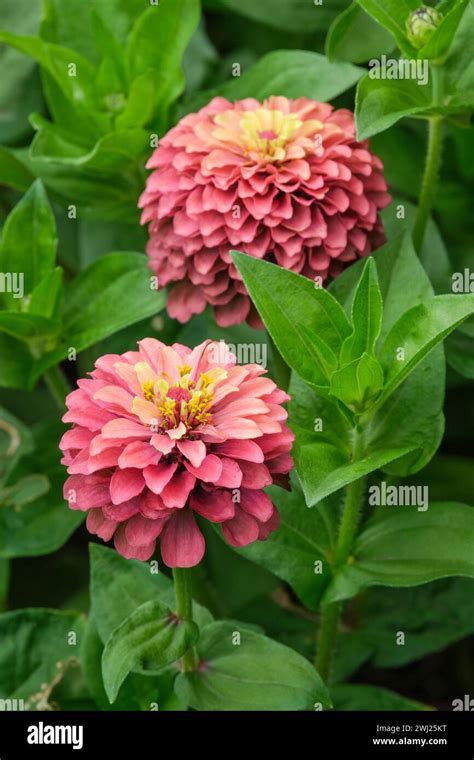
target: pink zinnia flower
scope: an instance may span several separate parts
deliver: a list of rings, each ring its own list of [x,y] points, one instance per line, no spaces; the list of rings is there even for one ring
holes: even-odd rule
[[[205,309],[207,302],[213,306],[217,323],[224,327],[247,320],[256,326],[261,324],[228,251],[235,248],[258,258],[265,258],[310,278],[335,276],[350,262],[369,253],[384,242],[383,230],[378,211],[390,201],[379,158],[368,151],[368,141],[357,142],[353,113],[304,98],[295,100],[274,96],[261,103],[251,98],[232,103],[221,97],[215,98],[197,113],[186,115],[160,142],[146,166],[153,169],[139,203],[143,209],[142,223],[149,223],[150,238],[147,247],[151,269],[157,274],[159,287],[178,282],[171,290],[168,301],[169,315],[183,322]]]
[[[287,413],[281,405],[290,398],[264,375],[266,370],[256,364],[238,366],[225,344],[206,341],[192,350],[178,343],[170,347],[150,337],[139,342],[138,350],[119,355],[105,355],[97,361],[90,378],[78,381],[79,388],[67,396],[68,411],[62,419],[74,426],[63,435],[60,445],[70,476],[65,483],[64,494],[71,508],[88,511],[87,528],[108,542],[113,536],[116,548],[124,557],[145,560],[152,556],[159,536],[163,561],[170,567],[188,567],[198,564],[204,553],[204,539],[195,519],[196,514],[221,525],[225,537],[231,545],[240,547],[265,538],[278,527],[278,514],[264,488],[274,482],[283,484],[292,465],[290,449],[294,436],[285,423]]]

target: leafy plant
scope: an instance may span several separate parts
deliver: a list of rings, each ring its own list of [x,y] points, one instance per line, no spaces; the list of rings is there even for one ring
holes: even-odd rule
[[[472,455],[474,353],[473,194],[474,0],[334,0],[330,3],[259,0],[90,0],[3,0],[0,28],[0,248],[0,704],[22,699],[26,710],[305,711],[421,711],[451,707],[453,698],[472,691],[474,531]],[[165,313],[166,294],[149,267],[137,204],[147,181],[146,163],[167,132],[214,99],[261,101],[272,96],[328,102],[338,110],[328,141],[347,162],[325,159],[317,166],[328,181],[324,223],[332,229],[322,254],[316,231],[307,246],[335,277],[324,285],[310,278],[289,244],[283,269],[271,249],[251,256],[244,243],[222,244],[214,214],[218,206],[232,235],[234,230],[218,153],[212,172],[222,186],[203,201],[204,227],[185,231],[190,248],[205,236],[207,249],[193,275],[197,289],[205,283],[218,247],[240,299],[245,287],[266,330],[243,324],[218,327],[209,307],[182,325]],[[168,568],[146,531],[165,532],[161,483],[149,476],[150,512],[137,509],[137,495],[113,505],[98,503],[114,468],[122,489],[140,486],[143,457],[156,458],[145,423],[107,448],[106,424],[134,425],[126,368],[118,385],[112,371],[125,358],[136,365],[136,343],[150,337],[176,349],[220,340],[250,356],[239,364],[263,364],[280,390],[264,401],[250,393],[221,424],[245,434],[221,452],[206,440],[206,465],[223,470],[202,476],[202,441],[194,430],[177,456],[181,476],[187,443],[196,510],[171,489],[172,515],[192,515],[206,554],[195,566]],[[275,174],[275,183],[242,195],[251,207],[254,198],[270,197],[279,219],[264,210],[257,222],[276,224],[285,243],[305,223],[277,205],[282,166],[273,157],[273,122],[258,132],[259,120],[243,158],[255,149]],[[160,377],[160,403],[179,400],[167,413],[189,414],[188,403],[206,400],[206,381],[199,389],[183,361],[177,387]],[[197,171],[197,193],[186,184],[190,143],[179,156],[182,186],[172,177],[167,198],[152,203],[191,205],[210,189]],[[77,510],[66,508],[65,466],[74,469],[72,479],[99,474]],[[86,464],[82,443],[58,448],[65,431],[59,419],[67,407],[76,413],[73,432],[99,448]],[[252,494],[248,511],[232,512],[239,471]],[[86,524],[107,540],[116,530],[125,556],[86,537]],[[178,520],[172,548],[192,545],[192,528]],[[300,207],[319,209],[318,176],[314,175],[310,195],[299,193]],[[386,242],[368,255],[367,227],[381,235],[382,221]],[[292,171],[306,177],[301,144],[294,144]],[[155,383],[146,378],[135,393],[157,402]],[[275,420],[283,426],[287,408],[290,434],[278,443]],[[379,221],[384,176],[392,196]],[[189,275],[175,240],[168,253]],[[340,239],[360,224],[342,257]],[[216,268],[213,297],[219,306],[221,269]],[[259,413],[267,439],[252,438]],[[333,219],[349,203],[342,232]],[[259,368],[248,384],[269,383]],[[239,368],[230,395],[249,372]],[[287,484],[291,434],[294,468]],[[88,378],[96,360],[104,376]],[[124,446],[133,465],[120,466]],[[166,453],[153,466],[167,468]],[[172,213],[166,230],[174,237]],[[357,176],[354,159],[366,168]],[[151,257],[157,238],[146,246]]]

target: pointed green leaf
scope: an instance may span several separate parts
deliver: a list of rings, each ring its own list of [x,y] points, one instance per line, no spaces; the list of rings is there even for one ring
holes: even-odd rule
[[[370,404],[379,394],[383,386],[384,377],[382,368],[375,358],[364,352],[360,358],[354,360],[332,375],[331,380],[330,393],[347,406],[357,412],[370,408]]]
[[[175,612],[174,587],[169,578],[162,572],[154,572],[149,564],[133,560],[126,560],[115,551],[98,544],[90,544],[91,580],[91,608],[101,640],[105,643],[114,630],[141,605],[149,601],[158,600]],[[204,626],[212,620],[212,616],[205,608],[193,602],[193,617],[199,626]]]
[[[154,674],[176,661],[195,644],[199,636],[197,624],[189,620],[179,620],[166,605],[156,600],[151,600],[141,605],[112,632],[105,646],[102,658],[102,669],[105,689],[111,703],[115,701],[119,690],[127,675],[133,670]]]
[[[386,384],[382,395],[376,404],[381,405],[406,378],[423,360],[427,354],[458,326],[474,313],[474,294],[450,294],[432,298],[424,304],[417,305],[404,314],[392,328],[381,347],[380,360],[386,372]]]
[[[334,297],[325,289],[318,287],[308,279],[270,263],[233,251],[232,256],[243,278],[250,295],[279,351],[289,366],[296,371],[310,384],[322,386],[327,385],[327,378],[324,366],[333,364],[332,354],[338,353],[343,340],[350,332],[350,326],[343,310]],[[313,333],[317,336],[314,341],[308,341],[308,333]],[[323,366],[320,357],[324,357]]]
[[[474,558],[472,550],[474,539],[474,507],[454,502],[432,502],[425,511],[421,511],[415,506],[400,506],[372,507],[377,513],[363,528],[356,540],[351,560],[335,577],[325,594],[325,601],[329,602],[351,598],[365,588],[375,585],[395,587],[409,587],[452,576],[474,577]]]
[[[43,186],[40,180],[36,180],[9,215],[4,226],[0,246],[0,272],[21,273],[24,277],[23,290],[25,295],[31,294],[36,285],[50,272],[54,265],[57,241],[55,220]],[[11,293],[3,293],[3,297],[10,309],[19,309],[20,300]]]
[[[393,49],[394,45],[391,35],[365,12],[356,0],[355,0],[340,14],[336,18],[329,29],[326,39],[326,53],[331,61],[342,60],[357,64],[362,63],[388,52]]]
[[[175,684],[176,691],[181,700],[197,710],[314,710],[316,702],[324,706],[330,706],[330,699],[326,688],[312,665],[293,650],[264,636],[243,627],[239,630],[238,623],[216,622],[202,629],[197,648],[202,664],[198,671],[179,674]],[[240,633],[240,643],[235,643],[235,632]]]
[[[382,322],[383,304],[382,297],[378,281],[377,270],[374,259],[370,257],[366,263],[353,298],[351,313],[353,332],[344,342],[341,350],[340,361],[341,366],[355,359],[359,359],[363,353],[373,354],[376,341],[380,333]]]

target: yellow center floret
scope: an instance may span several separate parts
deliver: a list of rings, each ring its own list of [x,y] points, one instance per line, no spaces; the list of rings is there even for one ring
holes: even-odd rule
[[[253,110],[249,110],[238,116],[234,110],[225,111],[216,115],[214,121],[217,126],[213,133],[214,137],[221,141],[238,145],[245,155],[251,155],[256,158],[270,162],[284,160],[286,144],[294,137],[296,132],[303,124],[296,113],[285,113],[276,109],[263,107]]]
[[[177,368],[180,376],[178,382],[170,383],[164,376],[155,381],[143,378],[143,363],[135,367],[139,377],[144,400],[154,403],[159,414],[159,427],[163,430],[176,429],[182,422],[188,431],[211,421],[212,416],[210,410],[214,397],[214,385],[227,376],[227,372],[219,368],[215,368],[206,373],[200,373],[197,382],[191,379],[191,367],[184,365]]]

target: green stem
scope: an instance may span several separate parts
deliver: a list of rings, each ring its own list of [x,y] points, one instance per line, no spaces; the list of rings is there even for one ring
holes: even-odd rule
[[[192,597],[190,587],[190,579],[188,569],[175,567],[173,570],[173,574],[176,602],[176,612],[179,619],[192,620]],[[183,669],[186,672],[192,671],[196,669],[198,662],[198,656],[194,647],[186,652],[182,657]]]
[[[336,642],[341,610],[341,603],[335,602],[322,607],[322,609],[315,666],[324,682],[328,681],[330,673],[331,664]]]
[[[65,402],[65,397],[69,394],[71,390],[66,379],[58,365],[56,365],[45,371],[43,375],[44,380],[52,396],[55,400],[61,410],[62,410],[66,407]]]
[[[357,530],[360,514],[361,499],[364,487],[364,479],[360,478],[347,486],[342,516],[334,556],[334,567],[337,568],[347,563],[352,549]],[[336,644],[338,628],[342,607],[341,602],[334,602],[323,606],[322,610],[315,666],[324,681],[328,681],[330,673],[332,660]],[[355,461],[360,458],[362,450],[362,439],[358,430],[354,430],[352,460]]]
[[[441,162],[443,130],[443,118],[439,115],[435,115],[429,118],[429,125],[427,154],[416,216],[413,231],[413,241],[416,251],[420,255],[429,217],[433,204]],[[440,65],[432,64],[430,70],[432,78],[433,106],[441,105],[443,97],[443,71]]]
[[[288,366],[278,350],[269,333],[268,333],[268,342],[271,348],[273,365],[276,383],[281,390],[286,391],[288,390],[291,374],[291,368]]]

